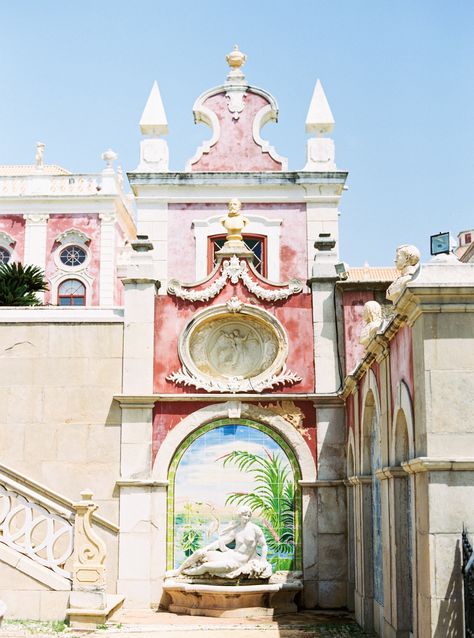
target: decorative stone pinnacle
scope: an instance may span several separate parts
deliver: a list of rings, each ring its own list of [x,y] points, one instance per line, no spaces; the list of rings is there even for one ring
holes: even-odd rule
[[[245,63],[247,58],[246,54],[240,51],[238,45],[234,45],[233,51],[226,55],[226,60],[228,64],[231,69],[227,78],[227,82],[232,83],[242,83],[245,77],[241,68]]]

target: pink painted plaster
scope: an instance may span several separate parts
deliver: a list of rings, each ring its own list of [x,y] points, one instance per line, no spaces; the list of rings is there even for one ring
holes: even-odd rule
[[[54,261],[53,254],[59,246],[55,240],[58,235],[63,232],[72,228],[79,230],[85,233],[91,240],[88,246],[92,253],[91,259],[87,268],[88,274],[94,278],[92,286],[92,302],[87,298],[87,305],[99,305],[99,282],[100,260],[100,221],[97,214],[84,214],[77,215],[63,214],[51,215],[48,222],[46,252],[46,269],[45,267],[46,278],[49,279],[56,273],[57,267]],[[45,295],[45,303],[50,303],[56,305],[58,299],[53,299],[50,290]],[[71,273],[71,278],[74,278],[74,273]]]
[[[414,398],[413,358],[412,345],[412,329],[408,325],[401,328],[390,342],[390,371],[392,410],[395,404],[396,392],[398,383],[402,381],[406,384],[413,402]]]
[[[304,281],[307,277],[306,268],[306,209],[305,204],[292,203],[284,204],[260,203],[243,205],[243,215],[255,215],[282,220],[280,231],[280,280],[284,281],[296,277]],[[223,204],[169,204],[168,266],[172,277],[187,282],[195,281],[196,275],[196,252],[194,231],[192,227],[193,220],[205,219],[219,215],[225,216],[227,207]]]
[[[375,298],[372,291],[348,291],[343,293],[344,340],[345,344],[346,364],[346,374],[349,374],[356,366],[363,357],[364,347],[359,343],[359,339],[363,323],[362,316],[364,303]]]
[[[10,247],[12,254],[12,261],[23,262],[24,258],[25,226],[25,221],[22,215],[17,215],[14,214],[10,215],[0,215],[0,230],[10,235],[15,240],[15,244]]]
[[[311,295],[304,293],[295,295],[286,301],[273,304],[266,303],[258,300],[239,282],[233,286],[230,282],[211,304],[199,303],[192,304],[171,296],[157,297],[155,311],[155,346],[154,391],[158,393],[182,393],[195,392],[195,388],[184,388],[166,380],[166,376],[179,369],[181,365],[178,355],[178,338],[188,321],[190,321],[197,311],[211,305],[222,304],[233,296],[238,296],[241,300],[264,307],[281,322],[288,336],[289,346],[289,355],[287,361],[287,367],[301,376],[303,381],[290,387],[292,392],[314,392],[313,340]],[[272,390],[276,394],[287,392],[287,387]],[[202,391],[204,397],[206,392]]]
[[[153,418],[152,447],[152,462],[154,462],[157,453],[163,441],[168,433],[180,422],[185,418],[194,412],[212,403],[200,400],[196,402],[157,402],[154,409]],[[309,401],[296,401],[295,403],[302,411],[304,415],[303,425],[305,433],[305,440],[316,463],[317,452],[316,431],[315,423],[316,422],[314,406]],[[262,403],[263,407],[267,407],[270,403]]]
[[[282,163],[273,159],[268,152],[263,152],[261,147],[254,141],[252,131],[253,124],[256,114],[269,103],[261,96],[248,92],[244,100],[245,106],[238,119],[233,119],[233,115],[228,108],[228,98],[222,93],[210,97],[204,103],[206,107],[215,112],[220,124],[220,135],[218,141],[211,147],[209,152],[204,154],[192,166],[192,171],[282,171]]]

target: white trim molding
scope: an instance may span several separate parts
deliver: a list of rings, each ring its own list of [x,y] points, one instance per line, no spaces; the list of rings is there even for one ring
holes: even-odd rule
[[[279,281],[280,273],[280,242],[281,228],[283,221],[282,219],[273,219],[258,215],[245,213],[248,223],[245,228],[245,234],[252,235],[260,235],[265,236],[267,240],[266,244],[267,278],[272,281]],[[205,219],[197,219],[192,222],[194,231],[196,251],[196,280],[199,281],[207,276],[208,256],[208,245],[209,237],[224,234],[224,230],[221,223],[222,214],[218,214]]]

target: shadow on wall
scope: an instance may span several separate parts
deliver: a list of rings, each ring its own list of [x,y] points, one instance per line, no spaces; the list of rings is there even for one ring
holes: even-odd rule
[[[457,541],[453,559],[453,567],[445,596],[440,602],[438,621],[434,634],[434,638],[462,638],[463,634],[463,608],[462,585],[462,574],[461,570],[462,566],[461,555],[460,541]]]

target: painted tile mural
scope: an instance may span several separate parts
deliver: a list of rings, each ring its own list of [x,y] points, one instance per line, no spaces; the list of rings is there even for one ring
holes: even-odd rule
[[[262,528],[269,548],[268,557],[274,571],[296,569],[298,564],[298,500],[295,496],[296,472],[295,462],[290,462],[291,451],[282,440],[280,444],[264,430],[239,423],[235,424],[227,420],[216,427],[213,423],[208,430],[198,435],[185,450],[174,469],[174,480],[171,496],[168,535],[168,564],[176,568],[195,550],[216,540],[219,533],[232,521],[239,506],[248,505],[253,513],[252,521]]]

